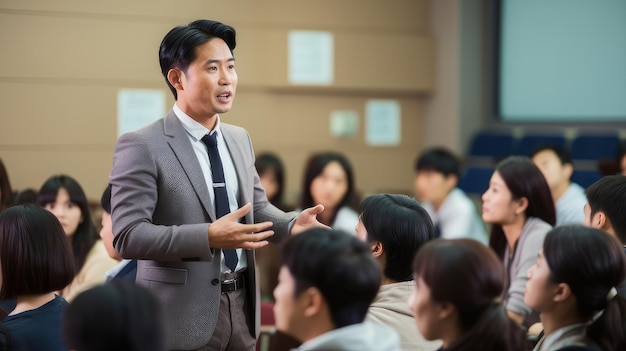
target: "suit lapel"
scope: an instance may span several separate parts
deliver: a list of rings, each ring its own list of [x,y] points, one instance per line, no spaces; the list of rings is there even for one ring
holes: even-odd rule
[[[209,200],[210,199],[206,182],[194,151],[184,128],[172,110],[168,114],[164,119],[164,134],[169,137],[168,143],[185,172],[197,195],[199,200],[212,221],[215,221],[214,215],[209,209],[213,207]]]

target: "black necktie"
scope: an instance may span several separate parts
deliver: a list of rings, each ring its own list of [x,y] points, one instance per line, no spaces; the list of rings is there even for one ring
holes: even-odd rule
[[[434,238],[440,238],[441,236],[441,228],[439,223],[437,221],[434,226]]]
[[[217,133],[212,133],[204,136],[201,140],[207,146],[211,169],[213,184],[213,189],[215,197],[216,219],[230,213],[228,197],[223,168],[217,145]],[[225,259],[226,265],[234,272],[238,262],[237,253],[235,249],[222,249]]]

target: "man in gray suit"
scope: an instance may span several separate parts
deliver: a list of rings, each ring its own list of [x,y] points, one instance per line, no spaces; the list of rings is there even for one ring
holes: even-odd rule
[[[220,122],[220,115],[231,109],[237,86],[237,76],[234,65],[235,31],[232,27],[215,21],[199,20],[171,30],[162,41],[159,52],[161,70],[176,99],[173,109],[162,119],[137,131],[122,135],[116,145],[110,182],[112,186],[112,215],[115,238],[114,245],[123,258],[139,259],[136,283],[150,289],[162,301],[168,325],[169,348],[187,350],[254,350],[259,329],[259,297],[254,268],[254,250],[314,226],[321,226],[316,217],[324,208],[320,205],[305,210],[298,215],[284,213],[269,203],[254,166],[254,155],[250,137],[245,129]],[[225,203],[230,213],[219,215]],[[211,146],[219,151],[216,162]],[[205,141],[207,137],[213,138],[213,145]],[[224,167],[214,168],[218,163]]]

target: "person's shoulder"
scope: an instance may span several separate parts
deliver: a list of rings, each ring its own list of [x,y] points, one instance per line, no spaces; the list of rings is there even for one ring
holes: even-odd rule
[[[243,134],[247,135],[248,131],[244,128],[243,127],[227,123],[220,122],[220,129],[221,129],[223,133],[228,133],[237,135],[238,134]]]
[[[160,135],[165,136],[165,117],[157,120],[145,126],[138,129],[132,131],[128,131],[120,135],[116,142],[118,146],[122,144],[127,145],[132,145],[151,144]]]
[[[109,269],[116,265],[117,261],[110,257],[101,239],[97,239],[94,243],[91,249],[88,254],[84,266],[90,265],[105,266]]]
[[[458,188],[454,188],[448,195],[445,201],[446,203],[450,203],[456,210],[469,211],[475,211],[475,206],[472,200],[468,197],[464,191]]]
[[[337,213],[337,217],[341,216],[349,219],[353,219],[356,218],[358,222],[358,218],[359,216],[357,212],[348,206],[344,206],[340,208]]]
[[[526,231],[532,234],[540,233],[544,232],[544,233],[552,229],[553,228],[550,224],[539,218],[535,217],[529,217],[526,221],[526,222],[524,226],[524,231]]]

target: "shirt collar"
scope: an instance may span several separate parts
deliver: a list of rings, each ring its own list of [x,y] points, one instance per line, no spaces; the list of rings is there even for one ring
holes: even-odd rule
[[[188,134],[198,141],[207,134],[218,133],[218,136],[221,135],[220,124],[220,118],[218,114],[218,116],[216,124],[213,130],[208,129],[198,122],[193,119],[185,113],[174,103],[173,110],[174,112],[183,125],[184,128]]]

